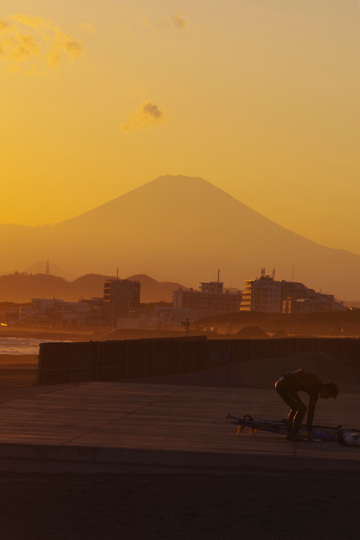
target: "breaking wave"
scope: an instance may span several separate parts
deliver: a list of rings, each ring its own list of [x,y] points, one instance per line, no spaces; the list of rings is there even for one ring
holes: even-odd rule
[[[49,342],[54,340],[40,340],[32,338],[23,338],[9,337],[0,338],[0,354],[19,355],[39,355],[39,344]]]

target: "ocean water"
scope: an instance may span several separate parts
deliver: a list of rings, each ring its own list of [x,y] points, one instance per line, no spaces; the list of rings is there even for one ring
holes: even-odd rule
[[[39,344],[48,342],[51,340],[42,340],[30,338],[2,337],[4,338],[0,338],[0,354],[23,355],[39,355]]]

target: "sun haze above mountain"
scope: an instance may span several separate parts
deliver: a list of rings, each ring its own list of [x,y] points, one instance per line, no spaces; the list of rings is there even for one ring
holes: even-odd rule
[[[266,267],[270,271],[276,266],[278,278],[291,280],[293,267],[296,280],[316,289],[331,293],[342,298],[360,299],[360,286],[357,279],[360,269],[360,256],[343,251],[323,247],[281,227],[201,178],[180,176],[162,176],[147,184],[75,218],[53,225],[18,230],[0,227],[4,258],[7,268],[25,267],[44,253],[74,274],[97,273],[114,275],[118,267],[121,275],[146,274],[162,281],[174,281],[197,287],[198,282],[214,279],[218,267],[227,286],[243,288],[245,280],[257,277],[261,268]]]

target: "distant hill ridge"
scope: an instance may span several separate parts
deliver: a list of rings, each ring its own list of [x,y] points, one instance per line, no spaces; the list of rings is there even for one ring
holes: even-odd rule
[[[109,276],[96,274],[88,274],[80,277],[70,282],[61,277],[40,273],[36,274],[17,273],[0,276],[0,302],[8,302],[22,303],[30,302],[32,298],[52,298],[54,297],[67,301],[77,302],[80,297],[86,299],[103,296],[104,283],[107,279],[117,279],[113,276]],[[172,294],[174,290],[178,289],[181,285],[177,283],[165,282],[159,282],[144,274],[139,274],[126,278],[132,281],[139,281],[141,284],[141,303],[158,302],[163,301],[168,302],[172,302]]]
[[[54,276],[61,277],[68,281],[74,281],[78,276],[70,273],[65,270],[59,266],[49,261],[49,274]],[[41,261],[31,266],[24,269],[23,273],[32,274],[39,274],[46,273],[46,270],[48,262],[46,261]]]
[[[97,274],[107,275],[117,268],[121,268],[121,275],[134,275],[138,269],[160,281],[170,280],[187,284],[212,280],[217,268],[221,268],[223,280],[234,287],[243,288],[245,280],[255,278],[264,266],[269,272],[276,266],[278,278],[291,280],[293,267],[296,280],[311,288],[333,294],[338,298],[360,300],[360,255],[321,246],[278,225],[203,179],[183,176],[162,176],[151,182],[77,217],[57,224],[34,227],[0,225],[1,259],[2,271],[24,268],[47,256],[73,274],[82,275],[90,269]]]

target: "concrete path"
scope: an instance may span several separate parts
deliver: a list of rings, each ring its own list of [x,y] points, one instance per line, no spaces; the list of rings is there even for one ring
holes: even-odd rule
[[[287,408],[274,391],[242,389],[210,388],[98,382],[63,386],[43,387],[21,398],[19,391],[14,399],[0,399],[0,470],[17,470],[26,464],[54,470],[61,466],[69,470],[78,470],[83,466],[94,470],[115,470],[122,467],[164,467],[203,470],[207,469],[232,471],[250,467],[337,470],[360,470],[360,448],[345,448],[335,443],[291,444],[281,436],[259,433],[254,436],[245,433],[237,437],[237,427],[225,421],[228,413],[237,415],[250,414],[254,417],[279,420],[287,415]],[[345,394],[335,400],[319,400],[316,412],[316,423],[335,426],[339,424],[360,428],[360,396]]]

